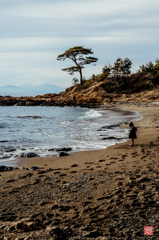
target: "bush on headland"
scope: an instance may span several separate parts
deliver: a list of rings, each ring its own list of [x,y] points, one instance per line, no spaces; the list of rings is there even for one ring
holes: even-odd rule
[[[90,87],[93,83],[94,82],[101,82],[100,86],[108,93],[137,93],[146,90],[150,90],[154,89],[158,84],[159,86],[159,60],[157,59],[154,65],[151,61],[145,65],[140,66],[139,70],[135,73],[131,74],[131,67],[132,63],[127,57],[123,60],[119,57],[114,64],[113,66],[109,64],[110,65],[105,65],[102,70],[102,73],[97,75],[92,75],[91,79],[87,80],[88,81],[84,80],[82,85],[78,88],[82,89],[86,89]]]

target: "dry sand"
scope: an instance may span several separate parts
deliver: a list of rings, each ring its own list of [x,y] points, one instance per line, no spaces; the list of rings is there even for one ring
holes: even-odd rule
[[[0,239],[89,239],[145,239],[144,232],[144,226],[153,226],[153,235],[148,239],[159,239],[159,174],[159,103],[136,103],[138,104],[119,103],[110,107],[138,111],[143,115],[143,119],[134,124],[138,129],[134,147],[129,146],[130,140],[124,143],[115,145],[102,150],[90,151],[74,153],[69,156],[63,157],[34,158],[26,159],[20,159],[18,168],[11,171],[0,172],[0,179],[1,208],[0,213]],[[28,169],[33,166],[39,167],[35,170]]]

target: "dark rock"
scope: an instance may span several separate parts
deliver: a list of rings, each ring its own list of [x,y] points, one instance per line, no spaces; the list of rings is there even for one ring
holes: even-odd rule
[[[22,157],[29,158],[35,157],[39,156],[35,153],[31,152],[27,153],[23,153],[19,156],[21,157],[24,158]]]
[[[20,156],[21,158],[26,157],[26,153],[21,153]]]
[[[33,118],[34,119],[41,118],[43,117],[37,116],[19,116],[16,118]]]
[[[52,151],[63,152],[67,152],[72,150],[73,149],[68,147],[68,148],[63,147],[65,148],[54,148],[48,149],[48,151]]]
[[[5,166],[1,165],[3,166],[0,166],[0,172],[11,171],[15,168],[11,167],[9,167]]]
[[[47,171],[54,171],[52,170],[54,169],[51,168],[47,169]]]
[[[59,157],[68,156],[70,155],[65,152],[60,152],[58,156]]]
[[[60,148],[54,149],[58,152],[63,152],[61,151],[66,152],[73,150],[71,149],[73,148],[68,148],[70,147],[66,148]]]
[[[54,148],[50,148],[52,149],[48,149],[48,151],[56,151],[56,149]]]
[[[29,169],[34,171],[41,168],[34,166],[30,167]]]
[[[20,148],[20,150],[25,151],[27,149],[23,148]]]
[[[10,148],[4,151],[7,152],[13,152],[17,150],[14,148]]]
[[[39,156],[35,153],[29,152],[31,153],[27,153],[27,158],[35,157]]]
[[[98,130],[96,131],[105,131],[105,128],[107,130],[108,129],[112,129],[117,127],[121,127],[120,126],[119,124],[112,124],[114,125],[110,125],[106,126],[108,125],[102,127]]]
[[[105,137],[100,140],[122,140],[122,138],[110,137]]]

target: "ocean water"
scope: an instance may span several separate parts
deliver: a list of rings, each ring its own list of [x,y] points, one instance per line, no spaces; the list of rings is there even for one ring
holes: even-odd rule
[[[99,149],[103,149],[109,146],[117,143],[126,141],[128,137],[128,129],[124,129],[120,128],[120,124],[131,121],[135,121],[141,118],[140,114],[135,112],[114,110],[109,110],[74,107],[46,107],[38,106],[34,107],[12,106],[10,107],[0,107],[0,165],[13,165],[13,161],[19,157],[24,153],[33,152],[41,156],[48,156],[57,154],[56,148],[72,148],[72,152],[77,151],[82,151]]]

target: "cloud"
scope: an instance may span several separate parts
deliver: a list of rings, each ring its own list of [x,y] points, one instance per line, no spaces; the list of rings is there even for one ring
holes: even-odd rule
[[[157,53],[159,37],[158,27],[159,17],[158,13],[159,7],[159,0],[119,0],[102,0],[98,1],[94,0],[54,0],[29,0],[25,1],[17,0],[0,0],[0,30],[1,34],[0,43],[0,85],[7,81],[12,81],[15,85],[19,85],[23,81],[46,82],[56,84],[56,80],[60,86],[69,86],[73,77],[60,70],[64,67],[71,66],[71,61],[60,62],[56,60],[57,56],[69,48],[78,45],[90,48],[94,51],[94,56],[100,59],[95,67],[87,66],[84,70],[84,76],[88,77],[95,73],[99,73],[105,64],[112,63],[119,57],[129,57],[132,61],[134,66],[138,66],[158,57]]]
[[[119,1],[117,0],[106,0],[108,1],[102,0],[98,1],[94,0],[83,0],[79,1],[75,0],[61,1],[60,0],[52,2],[51,0],[41,1],[37,0],[29,1],[24,2],[15,0],[15,1],[9,4],[2,4],[1,12],[2,16],[12,17],[33,18],[37,18],[42,19],[46,18],[57,19],[65,19],[63,20],[70,19],[82,19],[83,15],[86,18],[94,18],[94,16],[99,16],[104,15],[109,16],[132,16],[137,15],[141,16],[147,14],[151,12],[157,14],[157,9],[153,6],[159,6],[158,0],[151,0],[151,2],[148,0],[143,1],[141,0],[136,0],[132,1],[124,0]]]
[[[4,38],[0,39],[0,50],[1,52],[16,51],[24,51],[33,50],[33,51],[49,49],[51,48],[55,50],[62,44],[62,38],[44,37],[22,37],[20,38]]]

